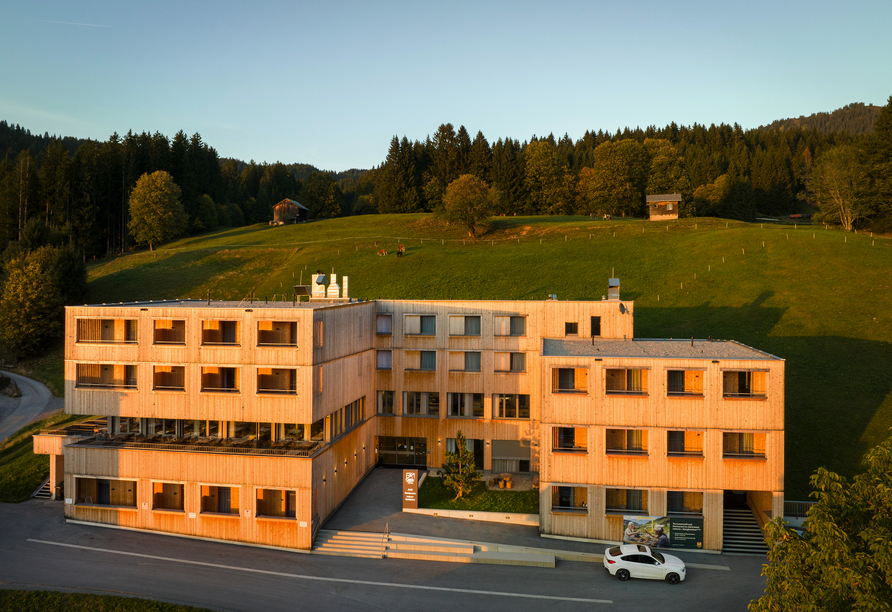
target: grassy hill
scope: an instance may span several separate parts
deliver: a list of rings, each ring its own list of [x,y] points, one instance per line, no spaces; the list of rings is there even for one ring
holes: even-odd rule
[[[290,288],[317,270],[350,276],[350,296],[361,298],[543,299],[552,292],[560,299],[601,299],[610,275],[621,278],[623,298],[636,301],[636,337],[731,338],[786,358],[786,498],[805,499],[810,472],[822,465],[847,475],[855,472],[863,452],[889,436],[892,418],[892,240],[805,226],[774,226],[713,219],[689,219],[673,222],[632,220],[594,221],[581,217],[513,217],[497,219],[494,229],[483,240],[467,241],[459,229],[445,227],[429,216],[420,214],[352,217],[297,226],[240,228],[181,240],[152,253],[142,252],[92,265],[89,271],[91,300],[97,303],[183,297],[242,300],[253,294],[259,299],[290,296]],[[375,256],[382,246],[394,251],[399,242],[407,245],[404,258]]]

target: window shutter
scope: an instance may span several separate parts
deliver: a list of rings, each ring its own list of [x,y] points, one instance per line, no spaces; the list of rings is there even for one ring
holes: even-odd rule
[[[587,391],[588,385],[588,370],[585,368],[579,368],[575,370],[575,386],[574,388],[578,390]]]
[[[494,319],[494,336],[505,336],[510,335],[512,327],[511,322],[512,318],[507,316],[496,316]]]
[[[511,365],[509,353],[494,353],[494,371],[508,371]]]
[[[575,442],[574,446],[578,448],[587,448],[587,428],[576,428],[574,432]]]
[[[407,315],[405,318],[405,334],[409,335],[421,333],[421,317],[417,315]]]
[[[449,334],[452,336],[460,336],[465,335],[465,317],[461,316],[449,316]]]
[[[449,369],[453,371],[459,371],[464,369],[464,353],[460,352],[449,352]]]

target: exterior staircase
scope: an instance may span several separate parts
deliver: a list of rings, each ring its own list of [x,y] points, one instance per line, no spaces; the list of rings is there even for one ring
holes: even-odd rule
[[[765,543],[763,534],[754,515],[750,509],[741,509],[725,508],[723,526],[723,546],[722,553],[764,555],[769,551]]]
[[[317,535],[313,551],[316,554],[370,558],[384,558],[466,563],[473,563],[543,567],[555,568],[555,555],[547,552],[537,552],[518,547],[478,545],[474,543],[411,535],[350,531],[335,531],[321,529]]]
[[[32,497],[40,499],[52,499],[52,489],[49,482],[49,478],[47,478],[39,488],[33,493]]]

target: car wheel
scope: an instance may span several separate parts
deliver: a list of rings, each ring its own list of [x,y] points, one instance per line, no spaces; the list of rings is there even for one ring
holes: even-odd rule
[[[628,570],[624,569],[618,569],[615,575],[621,581],[625,581],[629,579],[630,578],[630,574]]]
[[[674,573],[670,573],[665,578],[668,583],[672,585],[678,584],[680,582],[680,578],[678,574]]]

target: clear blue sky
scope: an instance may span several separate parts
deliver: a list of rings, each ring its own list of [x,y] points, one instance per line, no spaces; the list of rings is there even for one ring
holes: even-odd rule
[[[854,101],[884,105],[892,93],[892,1],[681,2],[620,0],[579,2],[334,2],[69,1],[19,2],[4,0],[0,20],[0,118],[38,132],[106,140],[115,131],[197,132],[223,156],[248,160],[310,163],[324,169],[368,168],[383,161],[392,135],[422,140],[442,123],[464,124],[472,136],[480,129],[491,142],[507,135],[524,141],[534,134],[579,137],[586,131],[652,125],[736,122],[749,129],[777,119],[833,110]]]

